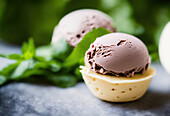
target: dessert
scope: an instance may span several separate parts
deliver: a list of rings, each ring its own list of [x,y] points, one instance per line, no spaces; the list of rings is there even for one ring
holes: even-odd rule
[[[84,9],[82,10],[78,10],[70,13],[65,16],[60,20],[59,24],[55,27],[52,39],[52,42],[55,42],[62,38],[65,38],[69,45],[76,47],[76,45],[80,42],[84,35],[93,29],[100,27],[103,27],[111,31],[111,32],[115,32],[115,28],[113,28],[113,24],[111,18],[107,15],[104,13],[100,11],[89,9]]]
[[[151,80],[155,73],[154,69],[153,69],[149,67],[150,63],[150,59],[149,54],[146,47],[142,41],[135,37],[131,35],[122,33],[111,33],[98,38],[92,43],[90,47],[87,51],[85,57],[85,66],[81,66],[82,70],[81,71],[84,80],[86,84],[95,96],[103,100],[109,101],[112,102],[121,102],[132,101],[138,99],[143,96],[147,89],[149,85]]]
[[[168,22],[168,23],[163,30],[160,38],[159,47],[159,55],[161,63],[167,72],[170,74],[170,60],[169,62],[170,58],[170,51],[169,53],[170,47],[169,45],[170,41],[170,22]]]

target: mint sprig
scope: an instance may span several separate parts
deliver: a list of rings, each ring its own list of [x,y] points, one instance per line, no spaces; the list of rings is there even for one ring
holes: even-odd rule
[[[84,59],[85,53],[88,49],[89,48],[91,43],[92,43],[97,39],[95,38],[100,37],[106,34],[112,33],[110,31],[104,28],[100,27],[96,29],[94,29],[85,35],[81,41],[77,44],[77,46],[70,55],[65,61],[64,63],[64,67],[67,67],[75,65],[75,64],[84,62]]]
[[[74,86],[77,82],[82,80],[81,75],[79,71],[79,65],[84,63],[84,59],[85,53],[90,46],[91,43],[95,41],[96,38],[104,35],[109,33],[111,32],[103,28],[99,28],[93,30],[86,34],[79,44],[74,49],[70,46],[68,44],[63,37],[56,43],[52,43],[54,44],[39,47],[36,49],[34,42],[32,38],[29,39],[28,42],[24,42],[21,49],[21,54],[17,54],[5,55],[4,54],[0,55],[0,57],[2,57],[10,59],[17,61],[16,62],[5,67],[0,71],[0,85],[2,85],[7,82],[11,81],[28,80],[35,80],[30,78],[40,77],[42,78],[37,78],[53,84],[59,87],[67,87]]]

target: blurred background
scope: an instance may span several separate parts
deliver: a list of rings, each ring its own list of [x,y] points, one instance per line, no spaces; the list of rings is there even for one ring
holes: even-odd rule
[[[97,9],[102,11],[106,13],[112,17],[115,25],[117,29],[117,31],[132,34],[140,38],[147,46],[151,56],[152,60],[159,60],[158,53],[158,48],[159,38],[162,30],[165,25],[170,19],[170,0],[0,0],[0,38],[6,41],[11,43],[20,45],[24,41],[26,41],[29,37],[33,37],[35,41],[36,45],[44,45],[50,43],[54,27],[64,15],[70,12],[78,9],[87,8]]]

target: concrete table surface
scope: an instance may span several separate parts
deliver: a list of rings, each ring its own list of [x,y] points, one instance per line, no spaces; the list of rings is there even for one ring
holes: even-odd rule
[[[153,63],[152,66],[156,69],[157,73],[153,79],[146,94],[139,100],[133,102],[123,103],[111,103],[100,100],[92,95],[86,86],[83,82],[77,84],[76,86],[64,89],[65,88],[60,88],[50,85],[35,84],[20,82],[13,83],[0,87],[0,116],[170,116],[170,75],[167,74],[163,68],[160,63]],[[20,49],[19,47],[7,44],[0,40],[0,53],[20,53]],[[0,68],[6,65],[10,61],[0,58]]]

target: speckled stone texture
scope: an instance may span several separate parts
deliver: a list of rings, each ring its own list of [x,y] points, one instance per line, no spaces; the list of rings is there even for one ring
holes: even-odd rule
[[[133,102],[123,103],[111,103],[100,100],[92,95],[84,83],[79,83],[75,86],[70,88],[65,88],[67,89],[60,88],[50,85],[37,84],[25,83],[21,82],[13,83],[0,87],[0,116],[170,116],[170,75],[167,74],[159,63],[153,63],[152,66],[157,69],[157,74],[153,79],[151,83],[148,91],[144,97],[139,100]],[[1,45],[3,41],[0,41],[0,54],[6,50],[6,52],[15,52],[19,53],[19,47],[4,45],[6,44]],[[0,59],[0,67],[5,65],[10,62],[4,59]]]

